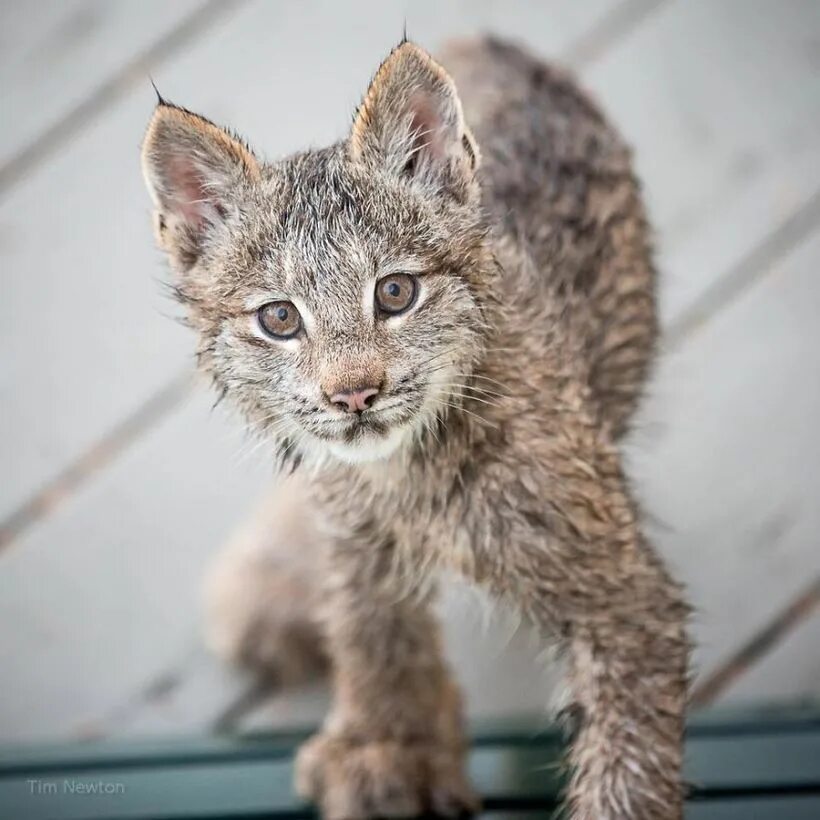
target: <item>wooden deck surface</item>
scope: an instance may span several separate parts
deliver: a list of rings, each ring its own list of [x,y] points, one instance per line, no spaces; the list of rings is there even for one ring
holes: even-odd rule
[[[149,74],[168,98],[235,127],[270,157],[340,137],[373,69],[406,28],[431,50],[448,37],[486,30],[517,38],[542,55],[570,62],[634,145],[658,237],[666,350],[628,450],[633,477],[651,517],[655,540],[677,574],[688,583],[695,606],[696,664],[702,701],[792,700],[820,696],[820,41],[820,4],[812,0],[608,0],[531,2],[360,2],[79,0],[30,3],[0,2],[0,276],[0,741],[305,723],[318,715],[327,699],[322,687],[264,695],[208,657],[199,634],[202,571],[266,485],[270,469],[244,438],[239,422],[211,409],[211,396],[191,379],[193,339],[169,318],[179,311],[163,294],[164,267],[151,239],[148,201],[139,172],[138,146],[153,104]],[[485,717],[528,713],[547,701],[558,670],[536,659],[533,638],[462,589],[450,589],[443,604],[450,653],[465,685],[471,715]]]

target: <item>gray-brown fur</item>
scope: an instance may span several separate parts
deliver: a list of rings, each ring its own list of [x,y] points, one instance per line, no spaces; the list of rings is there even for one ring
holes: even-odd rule
[[[297,785],[330,818],[393,816],[431,810],[448,815],[476,805],[464,776],[460,705],[428,606],[436,569],[452,568],[516,605],[567,652],[578,730],[569,755],[572,772],[567,798],[573,820],[681,817],[681,748],[687,677],[686,603],[642,533],[639,511],[625,481],[616,444],[640,395],[656,336],[654,277],[646,222],[628,151],[598,110],[567,76],[502,43],[485,40],[456,44],[442,56],[451,76],[412,43],[399,45],[375,75],[347,141],[266,165],[226,134],[180,110],[161,104],[146,136],[143,167],[158,210],[158,235],[176,273],[175,284],[201,340],[201,367],[275,445],[280,463],[300,469],[288,480],[292,510],[301,510],[316,557],[310,612],[294,619],[303,627],[320,622],[310,651],[329,654],[336,698],[323,730],[301,750]],[[366,307],[375,278],[400,269],[417,273],[424,297],[401,321],[381,320]],[[254,298],[292,298],[312,319],[303,337],[284,343],[263,338],[254,328]],[[325,396],[365,383],[382,387],[376,404],[356,419],[339,415]],[[294,601],[265,599],[266,584],[258,583],[256,615],[245,613],[233,628],[235,649],[261,624],[280,622],[259,614]],[[272,529],[280,511],[268,509]]]

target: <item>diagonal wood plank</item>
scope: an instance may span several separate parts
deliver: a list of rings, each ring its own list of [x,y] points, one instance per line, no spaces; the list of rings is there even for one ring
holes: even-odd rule
[[[3,24],[0,33],[0,84],[3,90],[4,127],[0,132],[0,168],[14,162],[16,157],[85,100],[132,59],[206,5],[205,0],[183,0],[170,4],[158,0],[105,2],[101,0],[41,0],[35,3],[23,3],[6,0],[0,9]]]
[[[820,700],[820,607],[816,601],[813,610],[787,635],[754,665],[737,678],[733,684],[718,698],[716,702],[752,703],[757,702],[793,702],[797,701],[814,702]]]
[[[805,622],[820,611],[820,574],[795,596],[790,598],[783,609],[779,611],[757,631],[747,638],[744,643],[723,658],[717,666],[700,680],[691,695],[692,704],[697,708],[704,704],[714,703],[756,666],[763,664],[768,656],[776,653],[781,645],[789,641]]]

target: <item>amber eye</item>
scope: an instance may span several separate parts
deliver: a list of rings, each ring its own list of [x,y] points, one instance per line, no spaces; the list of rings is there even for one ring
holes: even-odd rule
[[[287,339],[295,337],[302,328],[302,320],[297,308],[289,301],[278,301],[266,304],[259,308],[257,315],[259,325],[266,334],[276,339]]]
[[[401,273],[384,277],[377,282],[375,292],[375,301],[377,309],[384,315],[396,315],[405,311],[415,302],[418,288],[416,278],[408,274]]]

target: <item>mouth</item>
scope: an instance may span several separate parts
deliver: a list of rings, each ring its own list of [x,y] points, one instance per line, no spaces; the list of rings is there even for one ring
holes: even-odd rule
[[[408,436],[414,414],[406,408],[389,408],[368,410],[358,415],[330,420],[313,434],[332,455],[347,463],[361,463],[381,460],[386,458],[398,449]]]
[[[393,426],[377,414],[367,411],[362,415],[352,419],[340,432],[338,438],[345,443],[350,444],[369,438],[378,438],[387,435]]]
[[[357,414],[327,417],[321,421],[317,429],[312,431],[316,437],[328,442],[354,443],[366,439],[375,439],[386,436],[397,428],[404,427],[411,423],[416,414],[404,404],[369,409]]]

